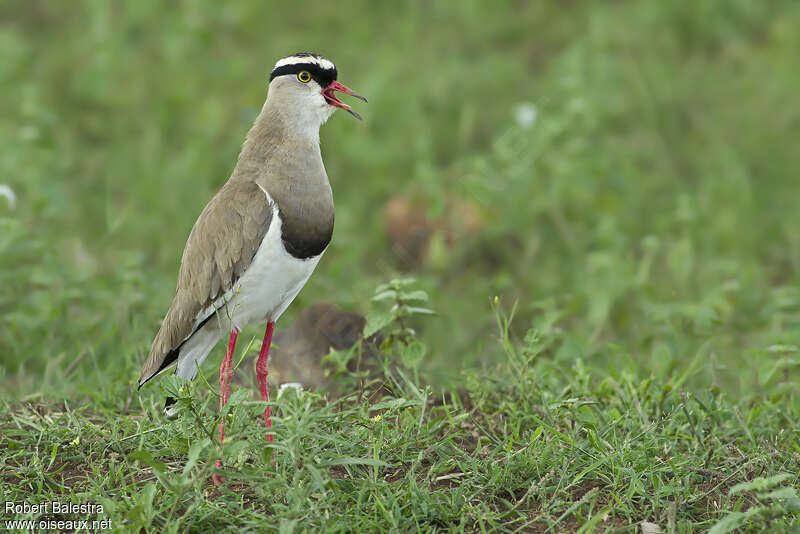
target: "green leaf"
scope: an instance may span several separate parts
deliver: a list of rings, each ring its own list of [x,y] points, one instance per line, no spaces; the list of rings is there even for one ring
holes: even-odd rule
[[[250,400],[252,393],[249,389],[244,388],[240,388],[233,392],[230,396],[227,405],[229,411],[234,407],[241,405],[245,401]]]
[[[370,411],[373,411],[383,409],[394,410],[411,406],[419,406],[423,404],[423,400],[413,399],[411,400],[403,398],[397,398],[387,401],[383,401],[370,406]]]
[[[187,461],[183,471],[184,476],[187,474],[193,469],[202,453],[210,443],[210,439],[207,438],[194,442],[189,449]]]
[[[154,459],[152,455],[149,451],[143,450],[137,450],[127,456],[132,460],[137,460],[149,466],[156,471],[160,473],[165,473],[167,470],[166,464],[163,462]]]
[[[389,284],[382,284],[378,286],[377,286],[375,290],[375,294],[392,289],[392,286]]]
[[[225,457],[234,459],[238,458],[242,451],[249,447],[250,442],[243,440],[239,440],[228,442],[226,438],[226,442],[223,444],[223,452]]]
[[[180,388],[187,383],[174,374],[169,374],[160,379],[160,385],[164,393],[169,396],[178,397],[182,396],[179,392]]]
[[[437,313],[431,309],[420,307],[414,307],[408,306],[404,308],[406,309],[408,315],[417,314],[423,314],[434,315]]]
[[[415,290],[408,292],[401,292],[399,295],[400,300],[407,301],[417,300],[418,301],[428,301],[429,297],[427,293],[423,290]]]
[[[397,297],[397,292],[391,289],[384,291],[375,294],[372,298],[373,301],[391,300],[395,300]]]
[[[759,509],[760,508],[754,505],[747,513],[739,512],[731,512],[713,526],[708,532],[708,534],[725,534],[731,532],[740,527],[747,521],[751,514],[750,511]]]
[[[790,487],[785,487],[774,490],[768,493],[759,495],[760,499],[779,500],[797,499],[797,494],[795,489]]]
[[[400,350],[400,356],[403,364],[407,367],[414,369],[418,368],[422,362],[427,352],[427,347],[421,342],[417,340],[412,340],[409,344]]]
[[[363,335],[366,339],[392,322],[393,318],[394,318],[392,314],[388,312],[380,312],[378,313],[370,314],[368,317],[367,323],[364,328]]]
[[[380,467],[391,467],[392,464],[377,459],[365,458],[360,458],[345,456],[336,459],[324,462],[320,462],[318,465],[323,467],[327,467],[341,465],[364,465]]]
[[[185,435],[182,434],[173,436],[170,440],[170,445],[173,449],[181,454],[184,454],[188,452],[188,448],[187,441]]]
[[[782,473],[767,478],[759,477],[751,481],[742,483],[736,485],[729,491],[729,495],[734,495],[746,491],[764,491],[770,488],[777,486],[783,482],[793,477],[793,475],[786,473]]]
[[[56,458],[58,450],[58,443],[54,444],[51,452],[50,461],[48,467],[49,470],[52,466]]]
[[[287,519],[283,518],[280,520],[278,534],[293,534],[299,520],[297,519]]]

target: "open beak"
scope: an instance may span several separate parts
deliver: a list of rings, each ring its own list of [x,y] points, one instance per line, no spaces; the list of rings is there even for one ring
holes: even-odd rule
[[[333,81],[330,85],[323,90],[322,93],[328,104],[345,110],[356,118],[362,121],[362,117],[349,106],[338,99],[333,92],[338,91],[350,95],[366,103],[367,99],[351,90],[351,89],[337,81]]]

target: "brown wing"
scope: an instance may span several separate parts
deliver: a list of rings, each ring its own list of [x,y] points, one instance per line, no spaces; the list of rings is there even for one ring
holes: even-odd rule
[[[155,338],[148,357],[141,370],[139,381],[140,386],[176,360],[180,347],[207,318],[198,316],[232,288],[234,284],[250,264],[268,229],[272,219],[272,202],[268,200],[264,192],[255,182],[227,182],[204,209],[192,229],[182,256],[176,294],[159,331]],[[208,315],[214,315],[213,308]]]

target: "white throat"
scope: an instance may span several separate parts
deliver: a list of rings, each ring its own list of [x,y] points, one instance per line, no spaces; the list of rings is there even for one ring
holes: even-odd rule
[[[287,138],[295,140],[310,140],[319,144],[319,129],[332,115],[337,108],[328,104],[320,91],[305,89],[301,91],[286,91],[277,80],[272,83],[262,110],[262,114],[268,114],[279,119],[283,127],[283,135]]]

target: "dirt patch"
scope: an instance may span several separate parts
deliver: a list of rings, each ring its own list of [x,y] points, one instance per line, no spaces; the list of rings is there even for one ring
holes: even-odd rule
[[[523,527],[519,532],[531,534],[558,534],[575,533],[584,525],[584,521],[581,521],[574,517],[568,517],[559,522],[553,530],[545,520],[537,520]],[[599,523],[593,532],[603,533],[612,530],[616,530],[628,526],[631,528],[628,532],[638,534],[638,524],[632,524],[624,519],[610,516]]]
[[[67,460],[51,471],[55,477],[60,478],[62,484],[68,487],[73,488],[82,484],[88,477],[91,472],[91,466],[87,463],[81,462],[74,460]]]
[[[350,478],[348,473],[344,467],[340,466],[333,466],[329,468],[329,474],[332,479],[338,480],[342,480]]]

